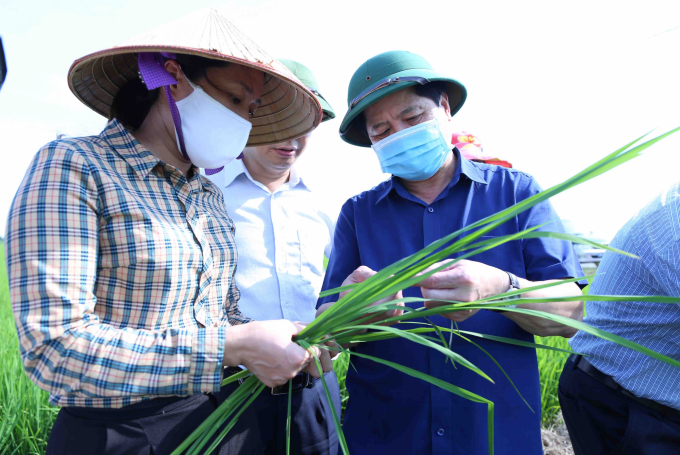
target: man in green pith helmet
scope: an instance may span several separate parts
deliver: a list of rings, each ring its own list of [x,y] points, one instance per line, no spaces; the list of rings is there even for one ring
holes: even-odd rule
[[[241,293],[240,310],[252,320],[287,319],[291,321],[311,322],[314,318],[316,301],[324,276],[324,255],[329,256],[336,216],[328,213],[326,207],[294,164],[307,148],[311,132],[301,137],[272,145],[245,148],[242,161],[232,162],[222,171],[209,177],[223,190],[226,209],[236,225],[236,241],[239,253],[236,283]],[[339,447],[331,410],[321,381],[301,372],[293,381],[291,441],[291,453],[309,455],[335,455]],[[285,453],[288,388],[286,384],[261,393],[247,411],[249,416],[254,412],[266,454]],[[315,77],[307,67],[295,61],[279,59],[315,95],[322,107],[323,122],[335,118],[335,112],[321,94]],[[341,413],[338,380],[331,370],[324,376],[333,398],[337,414]],[[242,453],[251,453],[247,446]]]
[[[402,50],[379,54],[362,64],[351,79],[348,92],[348,110],[340,127],[341,138],[352,145],[374,148],[384,172],[393,174],[391,179],[345,202],[337,222],[333,246],[323,290],[363,281],[385,267],[416,252],[440,238],[506,208],[541,191],[533,177],[515,169],[468,161],[451,143],[454,130],[452,116],[463,106],[468,92],[461,83],[433,69],[423,57]],[[351,454],[489,454],[487,405],[473,402],[380,364],[357,357],[348,372],[347,385],[350,397],[343,427]],[[542,455],[540,432],[540,389],[535,349],[474,337],[474,341],[494,358],[514,383],[521,395],[515,392],[498,366],[478,347],[455,336],[451,348],[491,376],[493,384],[472,371],[446,363],[443,354],[400,338],[358,345],[357,352],[394,362],[440,379],[495,402],[495,454]],[[403,297],[430,298],[425,307],[437,306],[436,300],[471,301],[564,278],[583,276],[571,243],[547,237],[509,242],[456,263],[403,292]],[[468,310],[428,318],[433,323],[444,327],[455,322],[461,330],[533,342],[534,335],[572,337],[576,331],[563,325],[518,313]],[[515,234],[529,228],[560,232],[564,229],[550,204],[546,200],[487,233],[480,240]],[[519,305],[581,320],[583,311],[581,302],[557,302],[546,304]],[[579,295],[585,281],[520,294],[524,297],[558,297]],[[337,296],[319,299],[320,313],[332,305]],[[423,303],[408,304],[415,309]]]

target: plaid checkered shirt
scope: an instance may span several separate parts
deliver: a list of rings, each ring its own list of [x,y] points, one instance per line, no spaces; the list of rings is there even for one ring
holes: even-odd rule
[[[248,322],[238,309],[239,292],[234,281],[237,259],[233,222],[227,214],[221,190],[196,171],[188,180],[179,170],[158,160],[113,119],[99,136],[58,140],[43,147],[34,158],[12,204],[7,225],[6,248],[10,293],[26,373],[37,385],[50,392],[50,403],[60,406],[120,407],[158,396],[181,396],[220,390],[226,327]]]

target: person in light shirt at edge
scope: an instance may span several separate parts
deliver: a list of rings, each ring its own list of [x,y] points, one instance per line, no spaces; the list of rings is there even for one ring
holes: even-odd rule
[[[324,256],[329,257],[335,219],[326,212],[326,207],[296,168],[295,163],[307,148],[311,133],[294,139],[273,145],[245,148],[242,160],[236,160],[209,178],[224,192],[225,206],[236,227],[236,241],[239,252],[239,261],[235,281],[241,293],[239,307],[245,316],[255,320],[284,319],[309,322],[314,319],[316,303],[324,275]],[[301,373],[295,378],[292,400],[291,454],[337,454],[338,440],[329,406],[321,381],[310,377],[308,373]],[[266,454],[285,453],[288,386],[284,385],[261,394],[247,412],[255,412]],[[323,121],[334,119],[335,112],[319,92],[319,86],[312,72],[302,64],[290,60],[280,59],[317,98],[323,109]],[[324,375],[333,398],[337,414],[341,413],[338,381],[333,371]]]
[[[565,422],[576,455],[588,455],[594,453],[637,455],[676,455],[680,453],[680,368],[579,330],[569,343],[574,352],[565,363],[559,382],[558,395]],[[680,181],[663,192],[646,205],[618,231],[611,243],[612,247],[631,253],[634,257],[606,252],[590,288],[591,295],[644,296],[680,296]],[[624,338],[680,362],[680,304],[660,303],[641,301],[617,301],[605,302],[587,301],[585,322],[594,327]]]

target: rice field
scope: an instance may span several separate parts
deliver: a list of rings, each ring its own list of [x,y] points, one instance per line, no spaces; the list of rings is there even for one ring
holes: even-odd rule
[[[20,359],[16,331],[11,311],[4,257],[4,244],[0,241],[0,361],[2,365],[0,369],[0,455],[33,455],[44,454],[50,429],[59,409],[49,406],[47,393],[34,386],[24,373]],[[538,357],[542,392],[543,426],[551,426],[556,423],[559,406],[557,395],[557,382],[567,355],[552,351],[539,350]],[[344,381],[349,360],[342,355],[335,361],[335,368],[341,385],[343,408],[349,398],[344,387]],[[568,347],[566,339],[552,337],[543,339],[537,338],[537,342],[553,346]]]
[[[0,242],[0,363],[2,367],[0,371],[0,455],[23,455],[44,454],[50,429],[59,409],[48,405],[48,394],[35,386],[24,373],[20,357],[15,326],[11,311],[4,256],[4,243]]]
[[[537,351],[539,372],[541,388],[542,427],[546,428],[550,428],[558,424],[558,416],[560,409],[557,393],[558,383],[561,373],[568,356],[568,354],[549,350],[541,349]],[[541,344],[564,349],[570,349],[567,340],[561,337],[546,337],[548,338],[535,337],[535,342]]]

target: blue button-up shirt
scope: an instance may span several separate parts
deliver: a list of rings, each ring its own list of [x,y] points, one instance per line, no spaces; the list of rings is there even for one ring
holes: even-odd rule
[[[324,255],[330,256],[335,216],[331,216],[324,205],[316,196],[293,167],[288,181],[272,192],[264,185],[252,178],[242,161],[236,160],[225,167],[223,171],[209,178],[223,190],[225,206],[236,227],[235,236],[239,257],[235,280],[241,294],[239,305],[240,310],[254,320],[284,319],[309,322],[315,318],[315,306],[324,276]]]
[[[591,294],[608,295],[641,295],[680,296],[680,184],[677,184],[643,209],[619,231],[612,242],[612,246],[637,255],[638,259],[608,252],[604,256],[590,290]],[[572,348],[578,352],[589,355],[588,361],[601,371],[613,377],[616,382],[637,396],[653,400],[673,408],[680,410],[680,369],[645,355],[580,331],[570,342]],[[618,335],[647,347],[669,357],[680,360],[680,305],[643,302],[588,302],[585,321],[593,326]]]
[[[539,192],[540,188],[531,176],[513,169],[470,162],[453,149],[458,159],[454,176],[446,189],[429,205],[408,193],[395,177],[349,200],[343,207],[336,226],[333,249],[324,283],[324,289],[336,288],[354,270],[362,264],[378,271],[448,234]],[[473,403],[422,381],[365,359],[352,358],[354,368],[348,368],[347,385],[350,396],[344,428],[352,454],[396,453],[401,454],[488,454],[486,405]],[[392,361],[437,377],[489,399],[495,403],[495,449],[497,454],[543,454],[540,433],[541,407],[536,350],[475,338],[475,342],[484,348],[503,366],[534,411],[528,408],[493,362],[474,345],[454,337],[453,349],[471,361],[493,378],[495,386],[464,367],[454,367],[442,354],[418,344],[399,339],[367,343],[356,348],[361,352]],[[571,243],[553,239],[534,239],[510,242],[471,258],[533,281],[583,276]],[[481,311],[458,326],[463,330],[533,341],[533,336],[500,313]],[[553,222],[540,229],[562,231],[562,226],[550,203],[544,202],[498,227],[486,237],[511,234],[548,221]],[[430,319],[436,324],[448,327],[451,322],[439,315]],[[421,297],[419,287],[404,290],[404,296]],[[320,303],[336,300],[337,296],[323,298]]]

